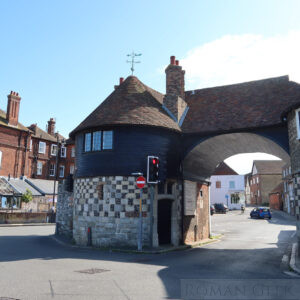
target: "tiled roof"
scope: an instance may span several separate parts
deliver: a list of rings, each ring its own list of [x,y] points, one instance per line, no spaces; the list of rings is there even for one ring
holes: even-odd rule
[[[3,196],[12,196],[14,194],[14,190],[7,182],[4,178],[0,177],[0,195]]]
[[[224,86],[203,89],[192,91],[187,91],[185,99],[189,106],[189,110],[182,126],[182,131],[188,133],[205,133],[238,129],[269,126],[281,123],[281,114],[292,105],[300,104],[300,85],[289,80],[287,75],[281,77],[273,78]]]
[[[170,129],[180,131],[180,127],[178,125],[167,113],[162,107],[163,99],[164,95],[146,86],[137,78],[133,76],[130,76],[119,86],[82,122],[69,134],[72,138],[76,132],[93,127],[109,125],[139,125],[161,127]]]
[[[6,112],[0,109],[0,125],[16,129],[25,131],[29,131],[27,127],[26,127],[20,123],[18,121],[18,125],[16,126],[15,126],[8,124],[8,122],[6,118]]]
[[[52,195],[54,190],[54,180],[35,179],[29,178],[24,180],[26,181],[26,182],[43,194],[50,195],[48,194]],[[58,191],[58,181],[56,181],[55,192],[56,195]]]
[[[30,129],[32,131],[33,131],[32,137],[49,141],[56,142],[57,142],[57,134],[58,134],[59,138],[59,140],[61,140],[65,139],[61,134],[55,133],[55,136],[53,136],[49,134],[45,131],[40,128],[40,127],[32,125],[31,125],[27,128]]]
[[[238,175],[238,173],[237,173],[224,162],[221,162],[216,168],[213,174],[213,176],[218,175]]]
[[[281,174],[282,172],[282,167],[285,163],[281,160],[254,160],[253,163],[254,166],[255,164],[257,171],[257,173],[262,175],[265,174]]]
[[[40,196],[43,194],[41,193],[26,182],[25,180],[17,178],[10,178],[10,179],[6,181],[15,189],[21,194],[23,194],[25,193],[27,189],[31,191],[33,196]]]

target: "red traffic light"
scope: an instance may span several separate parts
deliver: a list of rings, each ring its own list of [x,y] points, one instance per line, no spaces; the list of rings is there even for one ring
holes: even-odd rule
[[[154,165],[158,163],[158,159],[155,159],[155,157],[152,161],[152,162]]]

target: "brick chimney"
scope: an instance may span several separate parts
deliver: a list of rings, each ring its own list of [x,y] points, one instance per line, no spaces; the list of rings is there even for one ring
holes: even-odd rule
[[[48,134],[53,135],[51,136],[55,136],[55,123],[56,123],[54,119],[55,118],[50,118],[49,122],[48,120],[48,125],[47,130]]]
[[[184,78],[185,72],[179,64],[179,61],[175,59],[175,56],[170,56],[170,63],[166,69],[166,94],[164,98],[163,104],[166,109],[170,112],[178,123],[180,119],[187,107],[187,103],[184,101],[185,97],[185,89],[184,84],[185,86]]]
[[[20,102],[21,98],[18,93],[11,91],[9,95],[6,97],[8,97],[7,110],[6,118],[8,122],[8,124],[16,126],[18,125],[18,121]]]
[[[33,123],[35,124],[31,124],[29,127],[29,129],[33,131],[34,133],[35,134],[36,134],[37,124],[38,123]]]

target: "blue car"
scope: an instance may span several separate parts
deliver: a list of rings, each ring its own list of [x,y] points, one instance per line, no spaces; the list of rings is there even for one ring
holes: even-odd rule
[[[263,219],[266,218],[271,219],[272,217],[271,213],[269,208],[263,207],[257,207],[259,208],[254,208],[250,213],[250,217],[253,218],[259,218]]]

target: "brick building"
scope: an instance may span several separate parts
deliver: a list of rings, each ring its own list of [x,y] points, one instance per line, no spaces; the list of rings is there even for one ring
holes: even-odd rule
[[[251,204],[254,205],[264,205],[269,203],[269,193],[271,193],[273,189],[281,183],[282,179],[282,167],[284,164],[284,162],[279,160],[254,160],[253,164],[250,182],[250,186]]]
[[[19,115],[21,98],[16,92],[12,92],[8,95],[7,112],[0,110],[0,176],[8,176],[13,178],[17,178],[24,176],[34,178],[53,180],[56,176],[56,164],[58,165],[57,176],[58,179],[64,179],[69,174],[73,161],[73,171],[74,169],[74,159],[68,154],[68,150],[75,146],[70,139],[66,144],[62,136],[55,132],[55,120],[52,118],[48,121],[47,132],[38,127],[36,123],[28,127],[22,125],[19,121]],[[56,162],[56,153],[59,146],[59,154]]]
[[[272,209],[279,210],[283,210],[283,182],[280,182],[269,194],[269,207]]]

